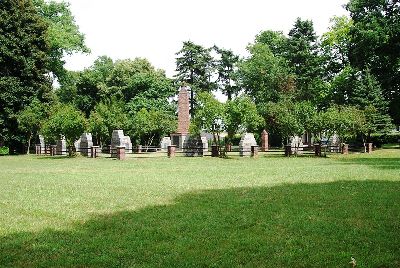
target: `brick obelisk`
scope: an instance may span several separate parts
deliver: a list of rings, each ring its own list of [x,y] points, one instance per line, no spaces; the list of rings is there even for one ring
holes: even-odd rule
[[[189,112],[190,108],[189,95],[188,88],[186,87],[181,87],[179,92],[178,99],[178,127],[176,133],[172,134],[171,133],[172,144],[178,147],[179,148],[183,148],[183,145],[189,135],[190,118],[190,114]]]
[[[265,152],[268,151],[269,143],[268,138],[269,140],[268,134],[269,133],[265,130],[264,129],[261,135],[261,141],[262,143],[261,147],[261,151]]]

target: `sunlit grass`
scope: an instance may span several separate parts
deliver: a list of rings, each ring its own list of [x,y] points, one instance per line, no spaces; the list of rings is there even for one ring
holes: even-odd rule
[[[116,266],[120,264],[124,266],[258,266],[347,267],[352,254],[363,267],[399,267],[400,207],[400,149],[379,150],[371,154],[333,155],[328,158],[300,157],[286,158],[261,154],[259,159],[233,157],[229,159],[197,158],[177,157],[169,160],[163,154],[130,158],[124,162],[107,158],[90,159],[81,157],[72,159],[29,156],[0,157],[0,251],[0,266]]]

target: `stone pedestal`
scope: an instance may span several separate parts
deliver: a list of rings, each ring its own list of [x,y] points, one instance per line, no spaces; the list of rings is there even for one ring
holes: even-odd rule
[[[225,151],[227,152],[231,152],[232,150],[232,144],[228,143],[229,144],[225,144]]]
[[[39,155],[46,154],[46,150],[44,137],[42,135],[38,135],[38,139],[39,143],[35,146],[39,146],[37,148],[37,154]]]
[[[321,157],[322,155],[321,148],[321,144],[314,144],[314,148],[315,156]]]
[[[80,138],[80,142],[79,146],[81,155],[86,156],[86,157],[89,156],[92,145],[93,147],[92,137],[91,133],[84,133]]]
[[[126,158],[125,150],[125,146],[118,146],[116,147],[116,151],[117,159],[120,160],[125,160]]]
[[[65,138],[62,139],[57,141],[57,145],[56,152],[57,155],[66,155],[67,153],[66,142]]]
[[[58,153],[56,152],[57,146],[55,145],[51,145],[50,148],[50,156],[54,156]]]
[[[41,145],[40,144],[36,144],[35,149],[36,156],[37,155],[41,155],[42,153]]]
[[[98,152],[99,146],[92,146],[91,149],[91,158],[97,158],[98,154]]]
[[[267,131],[265,130],[264,129],[261,135],[261,143],[262,143],[261,147],[261,151],[264,152],[268,151],[269,147],[269,136]]]
[[[256,158],[258,158],[259,146],[255,145],[256,146],[251,146],[251,157]]]
[[[292,149],[291,145],[285,145],[285,155],[286,157],[290,157],[292,154]]]
[[[365,152],[368,153],[372,153],[373,151],[373,143],[366,143],[365,146]]]
[[[131,151],[132,149],[132,144],[129,136],[125,136],[123,132],[123,130],[114,130],[112,134],[111,145],[110,152],[111,150],[111,157],[117,157],[117,152],[116,148],[121,146],[125,147],[126,151]]]
[[[138,153],[142,153],[142,145],[138,145],[136,148],[136,152]]]
[[[172,145],[171,138],[169,137],[164,137],[161,141],[160,145],[161,151],[166,151],[168,150],[168,146],[171,146]]]
[[[239,145],[239,153],[241,157],[246,156],[251,156],[251,147],[253,146],[257,146],[256,139],[255,141],[254,134],[250,133],[246,133],[242,135]]]
[[[207,137],[203,136],[201,136],[201,138],[203,146],[203,151],[204,153],[208,152],[208,142]]]
[[[185,154],[185,156],[192,157],[203,157],[204,153],[203,144],[201,137],[188,137],[186,141],[183,146],[183,151]]]
[[[175,145],[171,145],[167,147],[168,152],[167,153],[169,158],[175,157],[176,147]]]
[[[211,145],[211,156],[214,157],[219,157],[219,146],[217,145]]]
[[[348,153],[349,147],[348,149],[348,144],[342,144],[341,151],[342,154],[347,155]]]

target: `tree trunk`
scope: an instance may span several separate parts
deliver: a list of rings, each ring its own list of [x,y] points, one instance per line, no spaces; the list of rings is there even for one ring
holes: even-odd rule
[[[30,153],[31,140],[33,135],[33,134],[31,133],[28,139],[28,142],[27,155],[31,154]]]

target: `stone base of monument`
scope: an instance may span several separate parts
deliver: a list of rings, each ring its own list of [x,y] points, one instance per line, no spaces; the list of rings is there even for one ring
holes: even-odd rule
[[[341,150],[341,154],[347,155],[349,150],[349,145],[347,144],[342,144]]]
[[[98,152],[99,146],[92,146],[91,149],[91,158],[97,158],[98,154]]]
[[[254,134],[250,133],[246,133],[242,135],[239,145],[239,154],[241,157],[246,156],[251,156],[251,147],[253,146],[257,146],[257,143],[254,137]]]
[[[112,132],[111,147],[110,151],[111,153],[111,157],[117,157],[117,147],[119,147],[123,146],[127,152],[132,151],[132,144],[129,136],[125,136],[123,132],[123,130],[115,130]]]
[[[167,153],[169,158],[175,157],[176,147],[177,146],[171,145],[167,147],[167,151],[168,149]]]
[[[251,157],[256,158],[258,158],[259,152],[258,154],[259,150],[259,146],[255,145],[256,146],[251,146]]]
[[[171,146],[172,144],[171,138],[169,137],[164,137],[161,141],[160,145],[161,151],[165,151],[164,152],[168,150],[168,146]]]
[[[203,157],[204,153],[203,141],[202,141],[201,137],[188,137],[183,145],[183,151],[186,157]]]
[[[171,134],[171,145],[173,145],[177,147],[177,149],[183,149],[185,144],[189,138],[189,135],[187,134]]]
[[[80,142],[79,146],[81,155],[86,156],[86,157],[89,156],[92,145],[93,147],[92,137],[91,133],[84,133],[80,138]]]
[[[365,143],[365,153],[372,153],[373,151],[373,143]]]
[[[211,156],[214,157],[219,157],[219,148],[221,148],[217,145],[211,145]]]
[[[56,154],[59,155],[65,155],[67,154],[66,141],[65,139],[61,139],[63,140],[59,140],[57,141]]]

